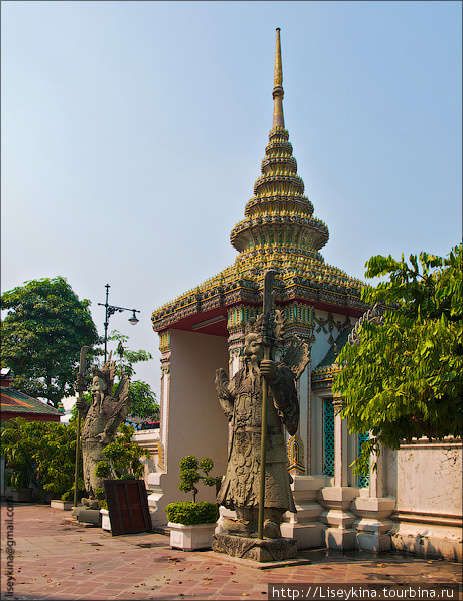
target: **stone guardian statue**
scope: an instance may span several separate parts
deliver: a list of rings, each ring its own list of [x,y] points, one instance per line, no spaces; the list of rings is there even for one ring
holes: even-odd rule
[[[267,404],[267,429],[265,472],[263,531],[264,536],[275,539],[281,537],[280,526],[283,514],[287,511],[296,512],[290,484],[293,480],[289,474],[284,428],[293,436],[297,431],[299,419],[299,405],[295,382],[307,364],[309,357],[308,345],[294,336],[284,359],[277,363],[273,360],[264,358],[264,348],[269,329],[279,330],[274,339],[281,337],[282,324],[281,315],[278,311],[271,317],[266,317],[265,312],[257,320],[252,319],[245,328],[244,365],[230,381],[223,368],[216,371],[216,385],[221,405],[232,427],[232,437],[229,452],[227,471],[217,498],[218,503],[236,512],[237,519],[224,518],[223,527],[226,534],[255,538],[258,527],[261,461],[262,405],[264,377],[268,383]]]
[[[96,499],[95,489],[103,487],[103,481],[96,477],[95,471],[99,461],[108,461],[101,452],[113,439],[120,423],[124,421],[129,412],[131,402],[129,390],[129,381],[126,375],[122,374],[120,382],[113,397],[112,392],[116,366],[110,355],[109,360],[100,368],[92,365],[92,402],[90,406],[83,398],[78,399],[76,405],[81,410],[85,420],[83,425],[81,437],[82,443],[83,467],[83,476],[85,489],[91,499]],[[76,388],[82,389],[83,374],[78,374]]]

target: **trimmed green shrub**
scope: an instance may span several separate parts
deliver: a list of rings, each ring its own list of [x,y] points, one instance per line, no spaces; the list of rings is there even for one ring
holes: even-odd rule
[[[166,510],[167,518],[169,522],[185,525],[189,525],[209,523],[215,523],[219,517],[219,508],[217,504],[204,502],[196,503],[188,501],[178,502],[168,504]]]
[[[222,478],[209,476],[209,472],[213,469],[214,465],[213,460],[209,458],[204,458],[199,462],[192,454],[182,458],[179,464],[180,468],[180,483],[178,489],[186,493],[192,491],[193,502],[195,502],[198,491],[195,486],[201,479],[206,486],[214,486],[218,489],[220,486]],[[198,468],[202,470],[205,474],[204,476],[199,475]]]

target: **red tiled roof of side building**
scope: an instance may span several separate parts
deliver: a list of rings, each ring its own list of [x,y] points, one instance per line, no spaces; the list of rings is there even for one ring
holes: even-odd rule
[[[16,417],[23,417],[27,419],[54,421],[60,421],[60,412],[55,408],[45,404],[38,400],[10,387],[2,387],[0,390],[0,411],[2,420],[10,419]]]

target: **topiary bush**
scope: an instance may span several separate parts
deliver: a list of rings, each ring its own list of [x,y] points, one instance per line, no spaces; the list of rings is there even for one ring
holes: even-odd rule
[[[179,489],[185,493],[192,492],[193,496],[193,502],[189,501],[170,503],[166,508],[167,518],[169,522],[185,525],[208,524],[217,522],[219,515],[219,507],[216,503],[196,502],[197,489],[194,485],[201,481],[208,486],[219,486],[222,478],[209,476],[209,472],[213,469],[214,465],[213,461],[209,458],[205,458],[199,461],[193,455],[189,455],[180,460],[180,480]],[[198,469],[201,469],[205,475],[199,473]]]
[[[214,465],[213,460],[209,458],[204,458],[199,462],[192,454],[182,458],[179,464],[180,468],[180,483],[178,489],[186,493],[192,491],[193,502],[195,502],[198,491],[195,486],[201,479],[206,486],[219,486],[221,482],[221,477],[215,477],[209,476],[209,472],[213,469]],[[200,469],[206,474],[203,477],[197,470]]]
[[[204,502],[196,503],[188,501],[178,502],[168,504],[166,510],[167,518],[169,522],[185,525],[191,525],[209,523],[215,523],[219,517],[219,508],[217,504]]]

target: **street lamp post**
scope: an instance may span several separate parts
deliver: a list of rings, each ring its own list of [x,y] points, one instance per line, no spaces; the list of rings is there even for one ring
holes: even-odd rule
[[[99,306],[105,306],[105,319],[104,326],[105,330],[104,341],[104,360],[106,363],[107,357],[107,347],[109,318],[116,312],[120,312],[127,311],[132,312],[132,317],[128,320],[132,325],[136,325],[139,321],[135,314],[141,312],[135,309],[129,309],[121,307],[110,305],[108,302],[110,285],[106,283],[106,300],[105,304],[98,303]]]

